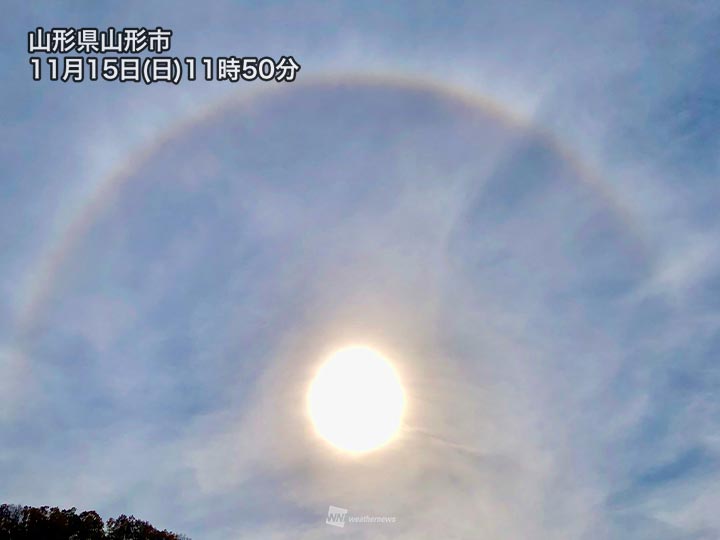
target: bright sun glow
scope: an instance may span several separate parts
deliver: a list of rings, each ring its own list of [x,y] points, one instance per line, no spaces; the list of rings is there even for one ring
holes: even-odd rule
[[[336,351],[320,369],[310,387],[308,395],[309,414],[319,435],[338,448],[351,452],[364,452],[378,448],[388,442],[399,430],[405,403],[404,395],[398,376],[390,363],[379,353],[367,347],[352,346]]]

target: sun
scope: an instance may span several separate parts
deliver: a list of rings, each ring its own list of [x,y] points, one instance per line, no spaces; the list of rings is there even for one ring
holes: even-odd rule
[[[398,375],[389,361],[377,351],[364,346],[352,346],[335,351],[321,367],[310,386],[307,397],[309,414],[317,433],[335,447],[353,453],[367,452],[378,448],[389,442],[399,430],[405,406],[405,396]]]

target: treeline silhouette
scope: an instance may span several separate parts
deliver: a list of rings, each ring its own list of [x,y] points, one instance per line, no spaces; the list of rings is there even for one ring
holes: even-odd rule
[[[122,515],[115,519],[111,518],[106,522],[94,511],[85,511],[78,514],[76,508],[62,510],[56,507],[36,507],[2,504],[0,508],[0,540],[190,540],[187,536],[170,532],[166,530],[159,531],[149,523],[130,516]]]

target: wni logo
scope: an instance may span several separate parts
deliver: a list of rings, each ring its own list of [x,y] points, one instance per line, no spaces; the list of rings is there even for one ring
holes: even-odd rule
[[[328,509],[328,515],[326,520],[326,524],[338,527],[344,527],[347,514],[348,510],[346,509],[330,505]]]

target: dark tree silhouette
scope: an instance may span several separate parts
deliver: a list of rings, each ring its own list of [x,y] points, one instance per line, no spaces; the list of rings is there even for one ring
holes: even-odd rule
[[[122,515],[115,519],[108,519],[106,524],[95,511],[87,511],[77,514],[76,508],[61,510],[56,507],[34,507],[3,504],[0,508],[0,540],[190,540],[186,536],[173,533],[166,530],[159,531],[149,523],[130,516]]]
[[[106,538],[109,540],[179,540],[182,538],[165,530],[159,531],[147,522],[139,520],[133,516],[128,517],[123,514],[116,519],[109,519],[107,522],[107,533]]]

